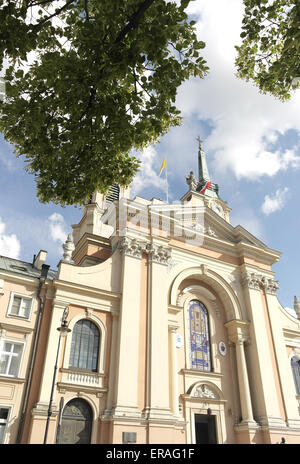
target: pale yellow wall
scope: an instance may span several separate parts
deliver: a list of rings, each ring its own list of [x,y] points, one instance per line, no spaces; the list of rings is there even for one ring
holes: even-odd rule
[[[2,329],[4,338],[17,342],[23,342],[24,345],[18,377],[14,378],[3,375],[0,376],[0,406],[10,408],[10,413],[8,425],[6,429],[6,434],[5,443],[14,443],[17,435],[23,396],[31,351],[37,312],[38,310],[38,301],[36,297],[37,287],[37,282],[32,279],[25,279],[25,282],[21,280],[15,280],[13,276],[8,278],[4,276],[0,276],[4,280],[3,291],[4,294],[0,296],[0,329]],[[20,318],[15,316],[11,316],[7,313],[11,295],[11,291],[22,295],[32,297],[33,301],[29,320]]]

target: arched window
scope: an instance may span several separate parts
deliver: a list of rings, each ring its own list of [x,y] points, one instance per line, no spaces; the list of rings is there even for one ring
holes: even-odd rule
[[[191,300],[189,304],[190,337],[191,359],[191,367],[196,369],[208,371],[212,371],[209,329],[208,313],[204,304],[197,300]]]
[[[69,367],[83,369],[93,371],[97,371],[98,365],[98,359],[100,335],[99,330],[93,322],[84,319],[77,322],[74,327],[72,337]]]
[[[296,391],[297,395],[300,395],[300,360],[297,356],[293,356],[291,359],[291,365],[295,383]]]

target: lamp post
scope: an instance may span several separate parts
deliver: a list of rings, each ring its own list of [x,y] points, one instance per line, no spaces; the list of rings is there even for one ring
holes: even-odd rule
[[[59,338],[55,363],[53,376],[52,383],[50,398],[47,416],[46,426],[45,430],[44,439],[44,444],[48,443],[47,442],[48,431],[49,427],[50,419],[52,415],[52,406],[54,389],[55,385],[58,362],[60,348],[61,340],[62,337],[68,335],[66,334],[72,330],[67,327],[67,320],[66,320],[69,312],[69,308],[67,307],[66,307],[63,313],[61,321],[61,326],[56,329],[59,331]]]

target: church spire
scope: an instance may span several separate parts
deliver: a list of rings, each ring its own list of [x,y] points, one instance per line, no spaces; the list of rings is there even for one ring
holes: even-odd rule
[[[198,184],[197,191],[206,195],[210,197],[219,198],[218,191],[218,185],[212,182],[209,173],[205,154],[202,148],[202,140],[198,135],[197,139],[198,143],[198,166],[199,180]]]
[[[201,185],[211,181],[207,165],[206,158],[204,151],[202,149],[202,142],[200,137],[198,135],[197,140],[199,144],[198,153],[198,165],[199,181]]]

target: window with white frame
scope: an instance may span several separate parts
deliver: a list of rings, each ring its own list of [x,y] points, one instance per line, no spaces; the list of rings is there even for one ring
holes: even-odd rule
[[[32,298],[13,293],[11,297],[8,313],[11,316],[21,317],[24,318],[29,319],[30,315],[31,308],[32,302]]]
[[[9,341],[4,340],[0,340],[0,375],[3,375],[13,377],[17,377],[19,372],[20,363],[23,350],[23,344],[16,343]]]
[[[9,412],[9,408],[1,407],[0,408],[0,444],[3,444],[5,439],[5,432],[8,420]]]
[[[98,361],[100,337],[100,333],[99,330],[95,324],[89,320],[83,319],[77,322],[74,327],[72,337],[69,365],[68,367],[89,370],[96,372],[98,368]]]

